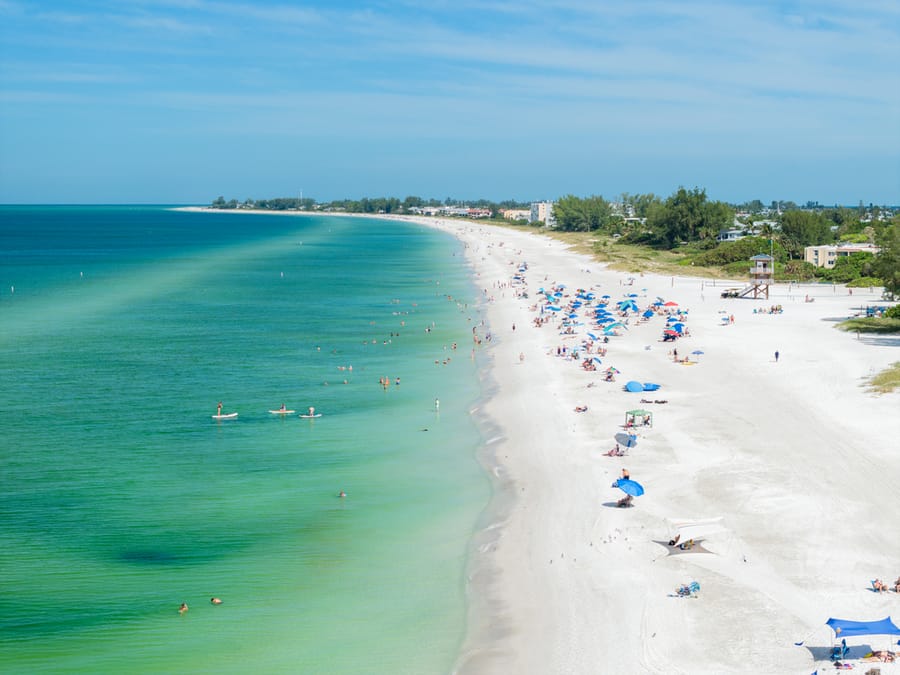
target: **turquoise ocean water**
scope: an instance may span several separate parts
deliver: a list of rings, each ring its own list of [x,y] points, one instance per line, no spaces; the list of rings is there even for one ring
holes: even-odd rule
[[[489,484],[475,457],[481,441],[469,411],[479,396],[477,365],[471,355],[475,292],[458,242],[444,234],[410,224],[345,217],[291,217],[179,212],[156,207],[0,207],[0,670],[5,672],[130,673],[444,673],[451,669],[465,629],[465,567],[468,542],[489,496]],[[314,405],[323,417],[313,420],[271,415],[282,403],[301,412]],[[238,420],[212,421],[219,400]]]

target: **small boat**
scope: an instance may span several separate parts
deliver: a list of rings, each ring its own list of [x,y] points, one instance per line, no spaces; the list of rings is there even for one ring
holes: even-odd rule
[[[238,415],[237,411],[232,413],[212,415],[212,419],[217,420],[224,420],[237,419]]]
[[[277,415],[282,415],[293,414],[297,411],[293,410],[287,409],[278,409],[276,410],[269,410],[269,413]]]

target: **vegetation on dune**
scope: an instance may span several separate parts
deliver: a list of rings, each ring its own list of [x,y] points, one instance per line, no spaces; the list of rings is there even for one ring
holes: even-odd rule
[[[838,328],[850,332],[881,334],[900,334],[900,318],[893,318],[858,317],[849,319],[838,324]]]
[[[873,392],[882,393],[890,393],[900,388],[900,362],[897,362],[887,369],[872,378],[869,383],[869,387]]]

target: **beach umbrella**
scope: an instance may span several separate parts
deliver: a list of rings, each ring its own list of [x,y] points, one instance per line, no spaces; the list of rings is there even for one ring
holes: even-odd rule
[[[624,432],[616,433],[614,437],[617,443],[627,448],[631,448],[636,447],[637,443],[637,436],[633,434],[628,434]]]
[[[678,336],[679,334],[677,331],[673,330],[667,330],[663,331],[664,335],[671,336]]]
[[[684,324],[682,323],[675,323],[671,325],[671,329],[676,331],[680,334],[683,333],[684,328]]]
[[[599,338],[595,335],[592,333],[587,333],[588,337],[595,341],[599,340]]]
[[[643,486],[634,480],[621,478],[616,481],[615,486],[622,490],[626,494],[635,497],[640,496],[644,494],[644,490]]]
[[[653,303],[651,304],[656,307],[663,306],[664,303],[661,301],[657,301]]]
[[[605,372],[607,373],[618,374],[620,373],[620,371],[614,367],[608,367]]]
[[[664,306],[669,307],[677,307],[678,305],[679,304],[673,301],[669,301],[664,303]]]
[[[645,318],[649,318],[653,316],[654,314],[654,312],[650,310],[647,310],[641,315]]]
[[[629,381],[625,386],[626,390],[632,393],[643,392],[643,384],[639,382],[635,381]]]
[[[607,299],[611,298],[611,296],[607,294],[601,296],[602,298]]]
[[[694,355],[702,355],[705,353],[701,350],[695,350],[691,353]]]
[[[568,314],[568,318],[577,318],[577,313],[573,313],[575,312]]]

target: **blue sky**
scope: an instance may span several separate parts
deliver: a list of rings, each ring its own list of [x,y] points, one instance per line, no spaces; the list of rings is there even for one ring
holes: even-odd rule
[[[896,0],[697,1],[483,0],[281,2],[212,0],[0,0],[0,203],[207,203],[219,195],[243,200],[302,194],[322,200],[367,196],[550,199],[566,194],[615,196],[623,192],[669,195],[679,187],[705,187],[710,198],[736,202],[757,198],[832,203],[900,203],[900,8]]]

